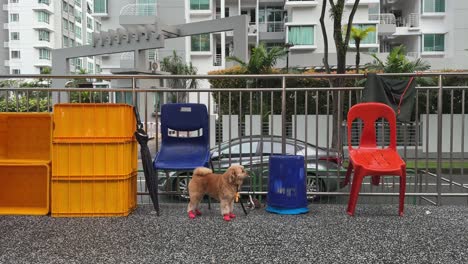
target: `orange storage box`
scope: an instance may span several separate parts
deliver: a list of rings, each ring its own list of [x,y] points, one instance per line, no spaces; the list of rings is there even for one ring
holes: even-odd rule
[[[107,104],[102,103],[96,104],[83,104],[73,103],[71,104],[58,104],[54,105],[54,142],[57,140],[66,140],[89,139],[95,140],[104,139],[107,141],[114,140],[128,139],[132,138],[136,129],[136,121],[132,106],[124,104]]]
[[[35,164],[4,164],[0,164],[0,215],[47,215],[49,212],[49,203],[50,169],[47,164],[33,163]]]
[[[52,160],[51,156],[52,142],[52,115],[48,113],[0,113],[0,159],[2,163],[10,163],[12,162],[27,163],[31,161],[48,163]]]
[[[109,176],[105,180],[102,176],[97,179],[79,179],[72,177],[52,177],[52,183],[51,206],[51,215],[54,217],[96,217],[119,216],[127,216],[136,208],[137,188],[137,173],[133,173],[125,176]]]
[[[77,178],[82,177],[109,177],[106,175],[127,175],[137,171],[137,146],[136,141],[118,142],[109,143],[53,143],[53,150],[52,176]]]

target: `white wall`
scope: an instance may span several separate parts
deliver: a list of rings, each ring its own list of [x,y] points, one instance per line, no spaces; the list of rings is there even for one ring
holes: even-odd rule
[[[442,152],[450,152],[451,143],[453,148],[453,152],[461,152],[462,148],[462,121],[464,121],[464,132],[463,136],[464,140],[464,152],[468,152],[468,115],[465,115],[463,120],[462,119],[462,115],[458,114],[453,116],[453,123],[451,123],[451,119],[449,114],[443,114],[442,117]],[[422,128],[422,149],[423,153],[430,152],[437,152],[437,126],[438,126],[436,114],[430,114],[428,124],[426,120],[426,115],[421,115],[420,120],[422,123],[421,130]],[[429,129],[429,134],[426,134],[426,125]],[[425,144],[427,140],[428,144]]]

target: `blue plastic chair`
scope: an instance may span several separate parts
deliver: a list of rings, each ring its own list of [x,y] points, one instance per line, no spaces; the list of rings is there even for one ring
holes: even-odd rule
[[[155,169],[162,170],[181,170],[179,171],[191,170],[201,166],[209,166],[210,157],[209,140],[209,131],[208,114],[206,106],[202,104],[195,104],[185,103],[183,104],[168,104],[162,105],[161,112],[161,132],[162,138],[161,147],[154,160],[153,165]],[[192,132],[190,137],[186,137],[187,131]],[[171,129],[172,134],[169,133]]]
[[[184,103],[164,104],[161,108],[161,134],[162,138],[160,151],[156,155],[153,164],[154,169],[166,171],[167,183],[169,183],[169,178],[168,171],[191,171],[200,166],[211,167],[209,143],[209,125],[208,112],[206,106],[202,104]],[[186,136],[188,131],[191,132],[189,137]]]

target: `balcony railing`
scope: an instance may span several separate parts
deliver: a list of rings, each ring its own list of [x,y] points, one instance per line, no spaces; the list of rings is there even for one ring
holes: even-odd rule
[[[214,57],[213,62],[213,66],[222,66],[222,54],[216,54]]]
[[[157,14],[157,9],[156,4],[128,4],[121,9],[120,14],[120,15],[127,16],[156,16]]]
[[[284,22],[265,22],[259,24],[259,28],[260,32],[284,32]]]
[[[381,13],[383,14],[379,14],[379,18],[380,24],[396,24],[396,19],[394,14],[390,13]],[[369,20],[371,20],[370,17]],[[369,16],[371,16],[370,14]]]

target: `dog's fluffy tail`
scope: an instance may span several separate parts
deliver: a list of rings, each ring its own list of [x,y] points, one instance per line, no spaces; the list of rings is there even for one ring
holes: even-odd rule
[[[194,170],[193,175],[203,176],[209,174],[213,173],[214,172],[210,169],[203,167],[199,167]]]

